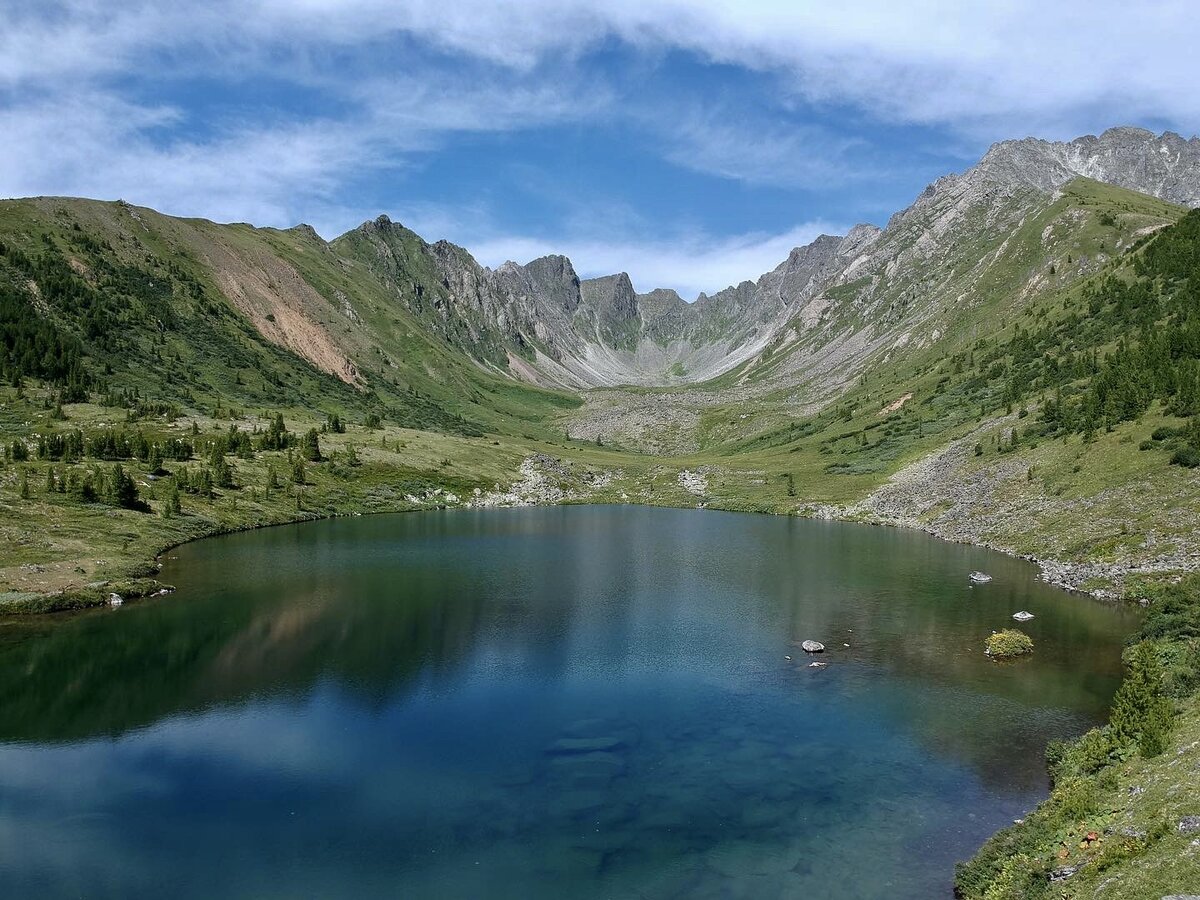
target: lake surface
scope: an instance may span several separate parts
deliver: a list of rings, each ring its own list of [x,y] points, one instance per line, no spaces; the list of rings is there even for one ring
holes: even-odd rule
[[[620,506],[404,514],[310,523],[210,539],[174,550],[161,577],[180,588],[173,596],[61,620],[0,623],[0,893],[9,897],[240,897],[623,898],[721,897],[922,898],[950,896],[953,863],[1045,796],[1044,744],[1079,733],[1102,719],[1120,676],[1120,645],[1136,614],[1048,588],[1027,563],[903,530],[707,511]],[[983,657],[983,640],[1021,608],[1033,612],[1034,657],[1001,665]],[[820,669],[796,645],[808,637],[827,644]],[[966,575],[975,568],[992,573],[993,583],[971,588]]]

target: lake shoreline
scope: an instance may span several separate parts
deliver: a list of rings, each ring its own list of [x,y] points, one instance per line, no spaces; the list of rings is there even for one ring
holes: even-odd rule
[[[162,556],[178,546],[211,537],[325,519],[448,509],[479,509],[590,504],[688,508],[693,495],[616,500],[550,488],[539,469],[552,460],[539,456],[527,457],[509,488],[469,497],[464,501],[444,492],[415,505],[410,497],[390,507],[365,510],[353,505],[357,498],[349,498],[346,508],[326,511],[303,510],[268,521],[249,521],[234,525],[212,521],[185,537],[154,545],[149,555],[138,563],[145,573],[140,578],[114,579],[81,587],[45,592],[31,592],[22,598],[8,598],[0,607],[0,619],[15,616],[65,613],[104,606],[114,592],[126,600],[138,600],[174,589],[155,580]],[[960,522],[957,528],[940,527],[904,510],[876,508],[877,491],[855,504],[844,506],[801,500],[786,509],[768,508],[746,509],[737,505],[737,501],[706,497],[699,506],[709,509],[828,520],[917,530],[948,543],[979,547],[1036,564],[1043,581],[1064,590],[1116,603],[1126,599],[1124,592],[1110,585],[1122,585],[1131,574],[1174,578],[1195,570],[1181,560],[1176,566],[1123,564],[1094,561],[1063,561],[1025,552],[986,537]]]
[[[906,519],[865,513],[860,508],[811,505],[792,510],[749,510],[722,504],[719,500],[705,503],[702,508],[718,511],[741,512],[917,530],[943,542],[981,548],[1036,564],[1042,580],[1054,587],[1106,601],[1123,602],[1123,595],[1104,587],[1087,587],[1105,571],[1110,579],[1146,571],[1131,567],[1085,562],[1068,562],[1044,559],[980,537],[973,539],[950,534],[914,517]],[[504,502],[489,498],[480,502],[473,498],[461,504],[439,503],[418,506],[405,502],[395,507],[365,511],[355,509],[320,512],[303,511],[298,515],[265,522],[249,522],[234,526],[213,522],[215,527],[157,546],[142,563],[157,573],[163,555],[183,545],[218,536],[331,519],[456,509],[500,509],[578,505],[623,505],[668,508],[695,508],[683,502],[671,502],[669,497],[657,502],[635,501],[616,502],[601,500],[593,504],[583,497]],[[138,600],[173,592],[175,588],[148,575],[144,577],[108,580],[81,588],[49,592],[30,592],[26,598],[7,601],[0,609],[0,619],[32,615],[58,615],[103,607],[114,592],[124,600]],[[1187,569],[1164,569],[1156,572],[1165,576],[1186,574]]]

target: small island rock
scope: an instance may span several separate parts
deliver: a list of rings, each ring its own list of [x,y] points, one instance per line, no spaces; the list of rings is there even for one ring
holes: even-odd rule
[[[816,653],[823,652],[825,648],[824,645],[819,642],[811,640],[806,640],[802,642],[801,647],[806,653]]]

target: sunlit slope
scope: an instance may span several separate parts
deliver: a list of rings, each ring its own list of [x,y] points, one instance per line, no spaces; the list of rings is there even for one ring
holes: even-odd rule
[[[285,231],[170,217],[126,204],[55,198],[0,202],[0,278],[11,306],[25,306],[24,316],[49,324],[65,344],[78,345],[82,376],[90,390],[135,390],[144,397],[202,407],[296,407],[363,414],[374,411],[402,425],[450,432],[517,431],[532,427],[548,413],[576,402],[565,396],[515,383],[484,371],[445,338],[429,331],[359,265],[340,257],[305,225]],[[66,374],[34,367],[23,374],[65,380]]]

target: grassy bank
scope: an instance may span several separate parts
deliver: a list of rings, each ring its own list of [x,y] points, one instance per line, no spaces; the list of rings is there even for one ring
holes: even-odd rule
[[[960,866],[955,877],[957,894],[970,900],[1016,900],[1104,898],[1147,900],[1200,892],[1200,816],[1200,576],[1192,575],[1177,583],[1142,584],[1133,595],[1149,603],[1148,615],[1126,650],[1127,675],[1117,695],[1109,723],[1070,743],[1052,745],[1048,750],[1048,766],[1053,785],[1051,797],[1023,820],[992,837],[973,860]]]

